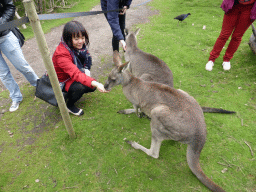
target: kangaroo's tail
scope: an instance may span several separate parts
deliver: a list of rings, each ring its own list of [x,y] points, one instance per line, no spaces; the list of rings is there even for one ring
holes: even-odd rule
[[[198,150],[194,148],[198,148],[198,144],[197,147],[193,147],[193,144],[188,144],[187,151],[187,161],[189,166],[191,170],[202,183],[212,191],[215,192],[226,192],[221,187],[216,184],[206,176],[200,166],[199,161],[200,153],[201,149]]]
[[[235,111],[230,111],[218,108],[205,107],[201,107],[204,113],[208,113],[206,112],[211,113],[223,113],[227,114],[236,113]]]

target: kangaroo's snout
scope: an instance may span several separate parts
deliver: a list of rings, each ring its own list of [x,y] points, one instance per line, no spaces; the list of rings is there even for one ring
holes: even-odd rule
[[[110,91],[112,89],[109,89],[109,85],[108,80],[104,85],[105,90]]]
[[[111,91],[111,87],[112,87],[110,84],[110,83],[109,79],[107,79],[104,85],[105,90],[107,91]]]

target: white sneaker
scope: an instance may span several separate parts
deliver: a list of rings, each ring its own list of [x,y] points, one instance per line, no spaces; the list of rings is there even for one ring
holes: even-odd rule
[[[80,116],[84,114],[83,110],[81,109],[80,108],[78,112],[74,112],[69,109],[68,108],[68,112],[74,114],[72,115]]]
[[[67,108],[69,113],[71,113],[77,116],[80,116],[84,114],[83,110],[78,108],[77,107],[73,105],[74,106],[68,107]]]
[[[208,62],[205,67],[206,70],[208,71],[212,71],[214,64],[212,61],[208,61]]]
[[[222,65],[224,70],[230,70],[231,66],[230,62],[223,62],[223,64]]]
[[[12,102],[12,104],[9,110],[11,112],[12,112],[16,111],[19,107],[20,102]]]

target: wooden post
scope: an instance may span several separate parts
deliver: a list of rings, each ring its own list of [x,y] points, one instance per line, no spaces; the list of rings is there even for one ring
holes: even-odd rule
[[[46,68],[51,83],[57,100],[64,123],[71,139],[77,138],[76,137],[72,124],[66,105],[63,96],[55,70],[53,64],[47,44],[45,38],[35,7],[32,0],[23,0],[23,3],[31,25],[37,41],[38,46]]]

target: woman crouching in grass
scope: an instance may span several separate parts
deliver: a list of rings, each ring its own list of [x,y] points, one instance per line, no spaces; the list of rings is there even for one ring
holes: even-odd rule
[[[64,88],[67,93],[66,103],[69,112],[75,115],[79,116],[84,114],[83,110],[78,108],[74,105],[83,95],[84,93],[93,92],[97,89],[101,92],[107,92],[102,84],[96,81],[94,78],[90,77],[90,71],[92,63],[92,60],[86,46],[90,45],[89,44],[89,39],[88,34],[82,24],[76,21],[72,21],[67,23],[64,27],[61,41],[54,53],[52,58],[55,70],[57,74],[59,82],[65,82],[65,86]]]

